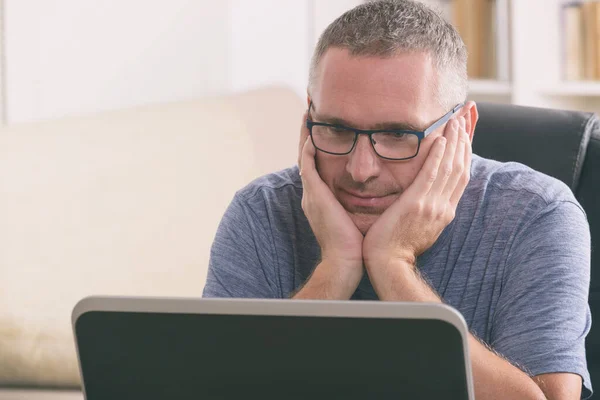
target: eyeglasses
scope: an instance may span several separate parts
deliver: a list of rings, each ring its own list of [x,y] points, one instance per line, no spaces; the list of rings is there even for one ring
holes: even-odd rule
[[[309,130],[311,139],[316,149],[328,154],[339,155],[346,155],[352,152],[356,144],[359,134],[369,135],[369,140],[376,154],[383,159],[392,160],[404,160],[416,157],[420,148],[421,141],[431,133],[448,121],[465,104],[463,103],[457,105],[451,110],[423,131],[386,129],[382,130],[363,130],[351,128],[340,125],[317,122],[307,119],[306,123]],[[310,116],[311,102],[308,111]]]

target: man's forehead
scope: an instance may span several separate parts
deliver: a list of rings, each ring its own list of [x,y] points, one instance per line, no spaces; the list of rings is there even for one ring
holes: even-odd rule
[[[439,111],[430,109],[437,106],[431,87],[432,74],[428,65],[429,59],[421,54],[401,54],[397,56],[385,58],[370,56],[353,56],[347,50],[334,48],[327,51],[319,64],[319,72],[311,94],[314,105],[314,112],[320,117],[335,118],[352,123],[357,127],[369,127],[373,129],[375,124],[401,124],[410,125],[414,128],[422,128]]]

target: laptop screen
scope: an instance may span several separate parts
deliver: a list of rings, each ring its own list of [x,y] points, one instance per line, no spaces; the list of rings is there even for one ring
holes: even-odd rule
[[[449,323],[434,319],[412,319],[256,315],[225,315],[92,311],[80,316],[75,325],[81,367],[88,400],[123,399],[187,399],[228,400],[248,398],[273,399],[437,399],[468,399],[463,345],[460,333]]]

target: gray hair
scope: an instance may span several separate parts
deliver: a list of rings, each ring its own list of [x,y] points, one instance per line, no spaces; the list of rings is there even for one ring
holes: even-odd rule
[[[377,0],[362,4],[348,11],[339,17],[327,27],[318,40],[311,62],[309,74],[309,93],[316,80],[319,62],[329,47],[346,48],[353,56],[368,56],[391,57],[400,52],[425,52],[430,54],[434,66],[438,74],[438,89],[436,95],[438,103],[444,108],[450,108],[457,104],[466,100],[468,89],[467,64],[467,50],[457,30],[437,12],[414,0]]]

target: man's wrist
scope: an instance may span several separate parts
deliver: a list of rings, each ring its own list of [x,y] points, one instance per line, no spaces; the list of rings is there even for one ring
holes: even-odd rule
[[[365,266],[368,271],[373,270],[380,271],[384,271],[389,269],[406,268],[413,270],[416,268],[416,257],[413,250],[408,249],[400,249],[393,252],[394,253],[382,254],[365,260]]]
[[[296,299],[312,299],[335,300],[349,300],[358,286],[364,272],[361,265],[349,265],[341,263],[336,263],[330,260],[323,260],[317,266],[302,288],[293,298]]]
[[[374,263],[367,270],[371,282],[380,300],[389,301],[439,302],[440,298],[430,286],[422,278],[414,262],[409,262],[410,258],[396,258],[384,260],[381,264]]]

